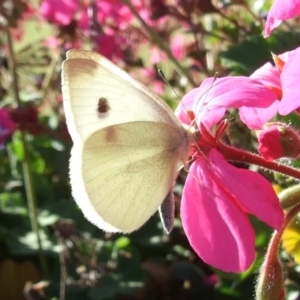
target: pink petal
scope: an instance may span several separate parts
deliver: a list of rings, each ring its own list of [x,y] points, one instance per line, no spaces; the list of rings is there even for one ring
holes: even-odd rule
[[[288,51],[278,55],[279,58],[285,62],[288,61],[288,60],[290,57],[298,48],[295,49],[290,51]]]
[[[299,69],[300,61],[300,48],[297,48],[292,54],[284,66],[281,75],[281,79],[283,95],[280,106],[279,111],[280,115],[286,115],[300,107],[300,96],[299,98],[300,90],[299,80],[300,76],[300,67]]]
[[[256,80],[251,78],[238,76],[234,77],[227,76],[229,77],[220,78],[215,81],[211,78],[206,79],[201,85],[198,90],[198,95],[196,95],[194,102],[194,110],[199,124],[200,123],[204,124],[208,130],[214,125],[220,121],[227,109],[232,108],[239,108],[244,106],[249,107],[255,107],[264,108],[270,106],[276,99],[276,94],[266,87],[263,84]]]
[[[191,167],[184,187],[181,208],[181,216],[184,229],[191,245],[198,255],[207,263],[226,272],[238,272],[243,271],[249,268],[253,261],[255,256],[255,234],[247,217],[229,193],[223,191],[223,188],[213,180],[210,167],[210,163],[204,157],[195,161]]]
[[[281,90],[281,87],[280,74],[279,70],[270,63],[269,62],[264,65],[255,71],[255,72],[249,77],[257,80],[267,87],[271,87],[276,89]]]
[[[269,107],[265,108],[246,107],[242,107],[239,109],[241,121],[247,125],[250,129],[258,129],[262,128],[262,126],[276,115],[278,111],[281,102],[277,100],[276,99]]]
[[[170,46],[170,48],[175,58],[178,60],[182,59],[185,55],[185,51],[186,47],[183,35],[176,35],[176,36],[172,38]]]
[[[188,113],[188,111],[192,111],[193,109],[194,100],[198,93],[199,88],[194,88],[196,89],[193,89],[189,92],[183,97],[175,111],[175,114],[182,123],[188,125],[192,122],[191,117]]]
[[[217,182],[225,188],[242,208],[246,212],[254,215],[261,220],[277,230],[280,229],[284,219],[284,215],[279,203],[279,200],[270,182],[259,173],[248,170],[236,168],[227,162],[225,160],[219,152],[214,149],[212,149],[209,154],[210,166],[214,176],[214,181]]]
[[[300,0],[275,0],[269,12],[266,23],[264,36],[267,37],[269,36],[272,30],[280,25],[281,21],[293,18],[300,15]]]

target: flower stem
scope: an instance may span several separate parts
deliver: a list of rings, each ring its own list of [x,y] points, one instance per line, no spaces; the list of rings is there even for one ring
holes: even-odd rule
[[[300,202],[289,211],[285,217],[284,222],[279,231],[275,231],[273,235],[269,244],[265,260],[261,268],[256,289],[256,299],[260,300],[273,299],[271,300],[279,299],[283,299],[284,296],[283,283],[282,264],[279,257],[278,253],[280,246],[282,235],[284,231],[291,221],[298,215],[300,208]]]
[[[38,252],[39,260],[42,272],[44,278],[48,278],[48,270],[45,256],[42,247],[41,238],[39,232],[39,226],[37,216],[37,206],[35,193],[34,184],[32,176],[30,169],[30,164],[28,148],[26,137],[26,134],[22,128],[20,128],[22,142],[24,150],[24,158],[22,164],[24,182],[28,204],[28,208],[32,230],[36,234],[38,245]],[[14,92],[14,96],[16,100],[18,106],[21,106],[21,103],[19,95],[19,88],[17,72],[17,67],[14,53],[12,40],[8,26],[5,26],[6,30],[8,46],[10,67],[12,74],[12,84]]]
[[[255,165],[271,170],[281,173],[285,175],[293,177],[300,180],[300,170],[272,161],[266,161],[261,157],[259,155],[255,154],[239,149],[230,146],[223,143],[220,140],[217,145],[218,150],[224,155],[227,160],[237,161]]]

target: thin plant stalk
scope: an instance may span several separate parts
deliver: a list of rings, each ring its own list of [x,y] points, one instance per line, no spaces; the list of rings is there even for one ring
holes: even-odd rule
[[[21,140],[23,145],[24,153],[24,158],[22,164],[24,182],[26,193],[27,200],[28,204],[28,208],[32,231],[35,233],[37,239],[38,245],[38,251],[39,261],[42,272],[44,278],[48,278],[48,270],[45,255],[42,246],[37,215],[37,205],[34,184],[30,168],[30,162],[27,142],[26,138],[26,134],[22,128],[20,128]],[[8,26],[6,26],[7,39],[9,55],[9,59],[10,67],[12,74],[12,85],[14,93],[14,96],[18,106],[21,106],[21,103],[19,95],[19,88],[16,62],[13,48],[13,44],[10,32]]]

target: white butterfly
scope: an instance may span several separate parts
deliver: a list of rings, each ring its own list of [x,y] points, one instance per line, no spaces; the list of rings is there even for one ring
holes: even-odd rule
[[[67,58],[62,65],[62,85],[63,101],[68,129],[74,143],[70,161],[70,176],[73,196],[87,219],[103,230],[111,232],[132,232],[144,224],[161,205],[160,213],[164,219],[166,230],[170,230],[172,226],[173,203],[172,188],[178,172],[188,158],[188,153],[192,140],[192,134],[179,123],[174,114],[167,104],[141,84],[103,57],[96,53],[80,50],[70,50],[67,54]]]

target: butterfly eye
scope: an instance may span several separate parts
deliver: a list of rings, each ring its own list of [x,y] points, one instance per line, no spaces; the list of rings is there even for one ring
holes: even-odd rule
[[[98,113],[104,113],[108,112],[111,108],[110,108],[108,100],[106,98],[101,97],[98,101],[98,105],[97,109]]]

